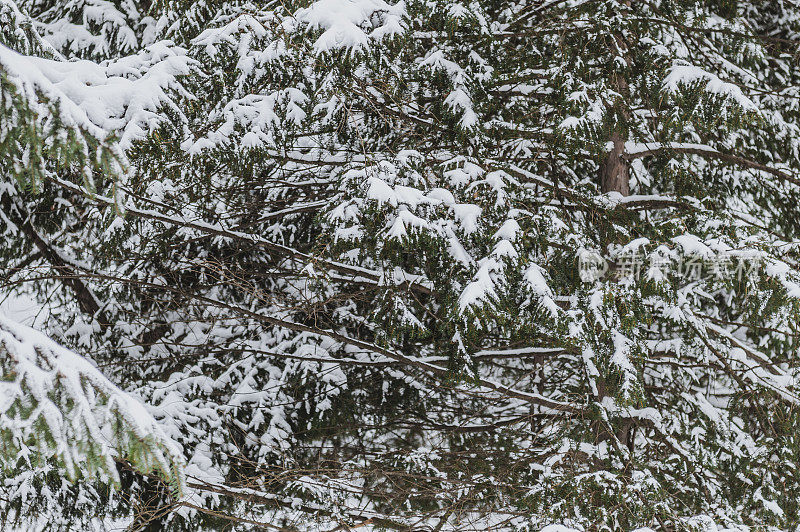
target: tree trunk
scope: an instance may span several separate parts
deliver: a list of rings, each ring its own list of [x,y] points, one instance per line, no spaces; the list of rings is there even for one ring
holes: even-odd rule
[[[601,193],[618,192],[623,196],[630,196],[629,163],[623,157],[626,140],[620,132],[621,124],[630,119],[630,113],[622,100],[630,98],[630,93],[627,81],[619,72],[611,75],[611,85],[621,97],[614,105],[618,120],[615,129],[612,133],[610,139],[612,146],[605,160],[601,163],[599,171]],[[628,53],[628,45],[622,34],[618,32],[614,32],[611,37],[613,40],[610,47],[616,50],[624,60],[629,68],[632,63]],[[629,10],[632,4],[630,0],[626,0],[621,3]]]
[[[627,196],[630,194],[629,171],[628,162],[622,156],[624,152],[624,142],[620,134],[615,131],[611,136],[611,141],[613,145],[606,158],[601,164],[599,172],[600,176],[601,192],[606,193],[614,191],[618,192],[623,196]]]

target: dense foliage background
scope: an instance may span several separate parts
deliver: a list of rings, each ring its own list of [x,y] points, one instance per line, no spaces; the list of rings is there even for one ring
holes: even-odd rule
[[[64,397],[58,386],[40,393],[20,378],[20,360],[42,365],[59,383],[73,373],[1,340],[4,382],[21,382],[0,420],[7,429],[0,513],[7,526],[88,530],[121,523],[136,530],[310,529],[537,530],[554,523],[587,530],[655,529],[674,530],[758,526],[792,529],[800,524],[798,402],[800,135],[800,5],[791,0],[477,0],[472,2],[353,0],[294,1],[0,0],[0,210],[2,294],[37,302],[36,328],[86,359],[148,411],[139,417],[118,408],[110,447],[95,446],[109,435],[84,428],[60,432],[29,422],[44,397]],[[59,405],[68,411],[82,390],[96,411],[94,387],[77,385]],[[587,260],[610,266],[605,275],[586,275]],[[84,472],[69,470],[70,455],[93,465]],[[36,336],[31,353],[57,349]],[[110,398],[124,392],[102,380]],[[81,379],[100,379],[88,365]]]

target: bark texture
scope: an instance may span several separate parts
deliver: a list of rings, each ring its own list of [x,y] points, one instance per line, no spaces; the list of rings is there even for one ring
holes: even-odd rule
[[[611,136],[611,141],[613,145],[606,158],[601,164],[599,170],[600,176],[601,192],[606,193],[614,191],[618,192],[624,196],[630,195],[629,165],[628,161],[624,158],[624,148],[625,144],[621,136],[618,132],[614,132]]]

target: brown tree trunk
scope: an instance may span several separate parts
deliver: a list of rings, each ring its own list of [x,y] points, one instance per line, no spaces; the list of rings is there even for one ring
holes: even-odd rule
[[[601,192],[606,193],[614,191],[618,192],[623,196],[627,196],[630,194],[629,171],[628,161],[623,158],[624,150],[624,141],[619,133],[615,131],[611,136],[611,141],[613,145],[606,158],[601,164],[599,169],[600,177]]]
[[[617,116],[618,122],[609,139],[612,146],[604,161],[600,164],[599,175],[601,193],[618,192],[623,196],[630,196],[629,162],[623,158],[626,140],[620,132],[621,124],[630,119],[630,114],[623,101],[618,101],[612,105]],[[615,49],[621,56],[630,68],[631,60],[628,54],[628,44],[622,34],[615,31],[611,36],[610,48]],[[626,79],[618,73],[611,75],[610,84],[622,99],[629,97],[629,87]],[[632,4],[631,0],[625,0],[621,3],[629,10]]]

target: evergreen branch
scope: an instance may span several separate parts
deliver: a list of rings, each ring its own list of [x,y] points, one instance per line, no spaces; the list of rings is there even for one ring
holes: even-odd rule
[[[338,272],[351,275],[357,280],[367,280],[379,286],[384,279],[384,275],[380,272],[350,265],[313,256],[256,235],[228,229],[218,225],[209,224],[198,220],[193,221],[161,213],[157,211],[139,209],[126,205],[124,213],[134,217],[161,222],[168,225],[192,229],[207,234],[235,240],[245,241],[283,256],[304,261],[309,264],[320,265]],[[114,199],[98,194],[89,195],[79,186],[54,176],[50,176],[49,180],[59,186],[77,194],[87,195],[92,202],[114,207],[117,203]],[[426,294],[430,294],[431,290],[421,282],[404,280],[396,285],[401,288],[408,288]]]
[[[4,401],[0,405],[0,435],[3,441],[0,460],[6,472],[20,466],[20,457],[28,468],[54,458],[66,475],[75,479],[100,475],[119,485],[119,479],[114,460],[120,458],[130,461],[136,469],[146,473],[155,471],[173,488],[175,497],[180,497],[184,490],[183,459],[180,450],[163,432],[141,403],[116,387],[85,359],[53,342],[36,331],[0,316],[0,363]]]
[[[629,161],[641,158],[653,156],[665,153],[690,154],[719,160],[739,166],[768,173],[796,185],[800,186],[800,179],[797,178],[783,170],[760,163],[747,158],[731,154],[727,154],[710,147],[705,147],[698,145],[692,146],[688,146],[677,143],[646,148],[632,153],[625,153],[622,157]]]

